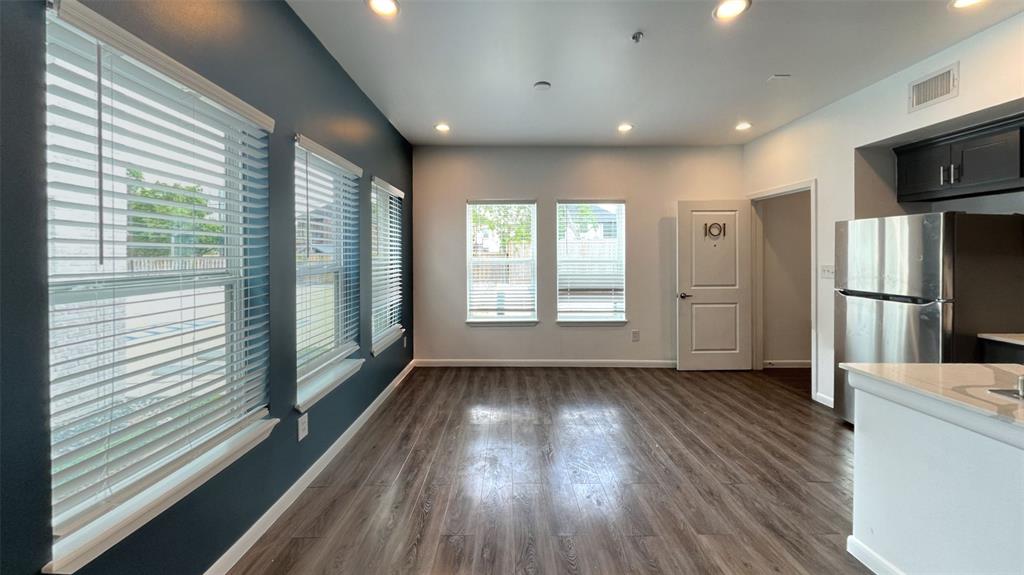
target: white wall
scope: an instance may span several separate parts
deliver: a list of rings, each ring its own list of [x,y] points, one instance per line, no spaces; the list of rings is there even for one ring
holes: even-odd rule
[[[811,267],[810,192],[805,191],[761,200],[756,203],[763,232],[763,358],[765,364],[773,363],[783,367],[790,366],[794,362],[809,362],[811,358]]]
[[[1024,97],[1024,14],[1020,14],[892,76],[753,141],[745,146],[743,155],[744,193],[751,193],[813,178],[818,182],[817,220],[818,264],[832,264],[834,259],[834,222],[854,218],[854,148],[990,107]],[[958,60],[960,64],[961,81],[959,97],[910,114],[906,110],[907,83]],[[818,279],[818,302],[817,332],[818,342],[818,400],[830,404],[833,396],[833,281]]]
[[[741,151],[738,147],[706,148],[617,148],[419,147],[414,150],[414,278],[415,346],[417,359],[470,360],[599,360],[632,365],[675,365],[675,230],[678,199],[742,198]],[[538,201],[538,300],[540,324],[529,327],[471,327],[466,325],[465,203],[471,199],[534,199]],[[568,327],[555,324],[555,203],[557,199],[622,199],[626,201],[627,301],[628,325],[612,327]],[[630,342],[630,330],[641,330],[640,343]]]

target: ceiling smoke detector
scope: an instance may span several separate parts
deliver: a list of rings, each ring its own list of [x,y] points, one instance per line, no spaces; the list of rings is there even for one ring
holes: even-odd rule
[[[538,91],[546,91],[551,89],[551,83],[547,81],[538,81],[533,84],[534,89]]]
[[[638,30],[631,37],[631,38],[634,43],[639,44],[644,37],[645,36],[643,32]]]

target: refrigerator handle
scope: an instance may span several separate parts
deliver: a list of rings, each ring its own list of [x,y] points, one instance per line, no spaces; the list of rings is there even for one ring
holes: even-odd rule
[[[858,298],[889,302],[899,303],[921,307],[925,307],[935,304],[953,303],[953,300],[945,299],[928,300],[916,298],[893,299],[876,293],[852,292],[842,288],[834,289],[836,294],[846,297]]]

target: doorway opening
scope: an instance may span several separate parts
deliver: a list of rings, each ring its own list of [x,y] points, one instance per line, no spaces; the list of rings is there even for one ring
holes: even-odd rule
[[[818,393],[816,323],[817,298],[815,277],[816,267],[816,227],[815,223],[816,185],[811,181],[752,195],[753,257],[753,368],[810,370],[811,382],[810,394],[815,400],[822,401]]]

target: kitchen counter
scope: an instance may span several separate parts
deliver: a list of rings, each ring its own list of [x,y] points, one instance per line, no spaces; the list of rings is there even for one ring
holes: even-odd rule
[[[1024,402],[988,392],[992,388],[1015,388],[1018,375],[1024,374],[1023,364],[840,364],[848,373],[855,397],[853,531],[847,541],[847,550],[875,573],[909,574],[916,573],[1024,573],[1024,554],[1019,552],[1024,523]]]
[[[1024,365],[1014,364],[866,364],[853,363],[839,365],[845,370],[887,383],[923,396],[940,400],[951,405],[1024,428],[1024,402],[989,392],[993,388],[1015,389],[1018,376],[1024,375]],[[1024,449],[1024,440],[1020,446]]]
[[[1020,346],[1024,346],[1024,333],[1011,333],[1009,334],[978,334],[977,338]]]

